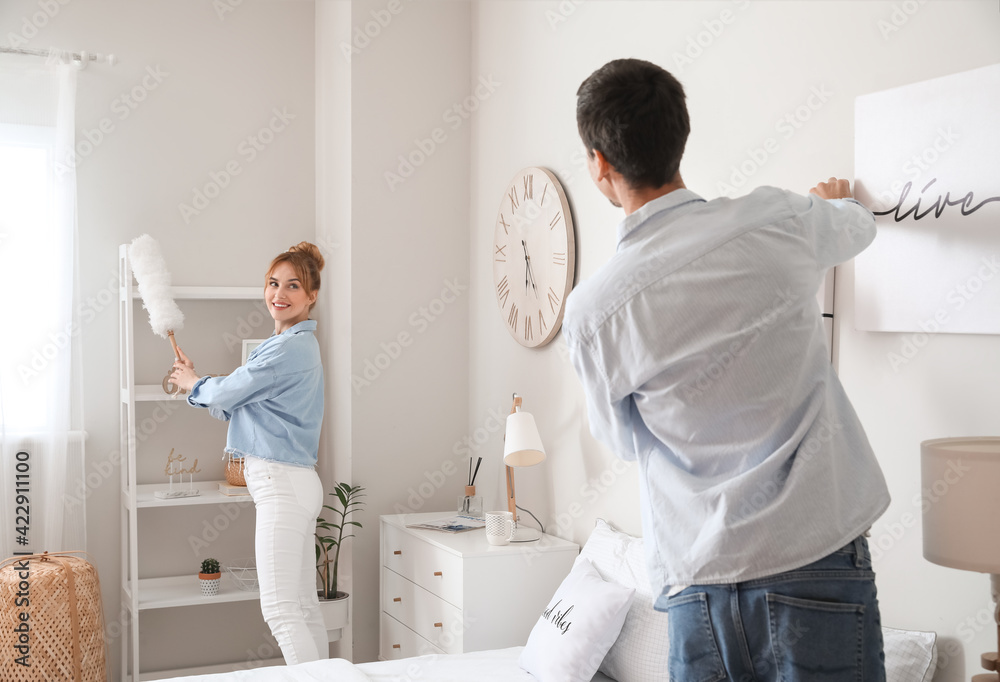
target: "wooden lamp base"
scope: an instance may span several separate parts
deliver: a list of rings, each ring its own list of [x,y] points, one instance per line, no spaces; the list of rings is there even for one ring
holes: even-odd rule
[[[981,664],[984,669],[992,671],[996,671],[1000,670],[1000,657],[998,657],[998,652],[990,652],[981,655]],[[995,672],[991,673],[980,674],[973,676],[973,682],[1000,682],[1000,674]],[[998,627],[998,637],[1000,637],[1000,627]]]
[[[1000,655],[996,652],[990,652],[981,655],[981,667],[987,670],[995,672],[975,675],[971,678],[973,682],[1000,682]],[[1000,601],[998,601],[995,613],[995,619],[997,623],[997,629],[998,647],[1000,647]],[[991,575],[991,580],[993,587],[994,598],[996,599],[998,595],[997,587],[1000,582],[997,575]]]

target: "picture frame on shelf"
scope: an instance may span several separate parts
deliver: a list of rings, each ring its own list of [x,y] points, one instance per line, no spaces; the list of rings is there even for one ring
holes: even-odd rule
[[[267,339],[244,339],[242,342],[242,364],[245,365],[250,355],[257,347],[263,343]]]

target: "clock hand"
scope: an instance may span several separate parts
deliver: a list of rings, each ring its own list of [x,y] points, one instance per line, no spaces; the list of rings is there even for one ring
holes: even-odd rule
[[[525,255],[525,293],[527,296],[529,282],[530,266],[530,262],[527,251],[525,241],[522,239],[521,241],[523,250]]]
[[[537,289],[531,266],[530,256],[528,253],[523,239],[522,244],[525,252],[526,264],[526,274],[530,282],[531,286],[536,298],[537,298]],[[527,294],[527,287],[526,292]]]

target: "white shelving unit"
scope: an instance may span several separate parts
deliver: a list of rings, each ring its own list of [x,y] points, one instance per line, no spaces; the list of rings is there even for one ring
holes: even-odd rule
[[[140,578],[138,532],[140,510],[151,508],[188,508],[199,505],[216,505],[249,500],[249,496],[225,496],[218,491],[218,481],[195,482],[202,494],[195,497],[165,500],[154,497],[155,490],[166,488],[166,484],[138,484],[136,470],[137,447],[136,428],[136,403],[146,401],[183,400],[187,397],[166,395],[160,385],[135,385],[134,317],[138,292],[134,286],[127,245],[121,245],[119,249],[120,349],[120,402],[121,452],[126,453],[121,465],[121,538],[123,629],[125,636],[122,648],[122,680],[144,680],[204,672],[217,672],[229,669],[225,665],[191,669],[143,673],[140,666],[139,623],[142,612],[157,609],[258,600],[259,593],[240,590],[224,572],[219,594],[212,597],[202,597],[197,576],[194,572],[180,576]],[[262,294],[260,287],[171,287],[176,300],[259,300]],[[262,661],[267,665],[281,661]]]

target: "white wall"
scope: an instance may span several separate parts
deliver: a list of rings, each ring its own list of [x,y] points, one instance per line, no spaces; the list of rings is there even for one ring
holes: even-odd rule
[[[335,22],[320,27],[320,42],[335,40],[336,51],[324,46],[322,68],[342,72],[344,32],[367,31],[375,37],[359,41],[350,61],[350,147],[344,149],[343,116],[323,117],[319,137],[332,136],[322,154],[350,158],[350,225],[338,225],[338,234],[349,228],[349,241],[338,242],[350,267],[349,294],[336,292],[341,309],[328,322],[337,330],[350,325],[349,336],[339,335],[350,348],[349,374],[330,375],[341,398],[332,422],[350,430],[349,440],[338,433],[337,462],[349,453],[351,481],[368,489],[365,510],[354,518],[364,525],[353,542],[353,656],[356,661],[375,660],[378,650],[379,579],[378,516],[387,513],[452,509],[462,483],[441,470],[454,464],[453,443],[464,435],[468,397],[469,261],[469,126],[450,127],[443,119],[444,110],[468,94],[469,4],[370,1],[351,2],[348,28]],[[320,187],[320,201],[341,194],[343,187]],[[431,479],[438,483],[424,487],[426,494],[410,493]],[[411,159],[413,167],[400,169],[400,155]],[[400,176],[386,181],[387,171]]]
[[[317,2],[316,7],[316,242],[324,245],[328,268],[324,282],[325,292],[317,306],[323,319],[338,321],[328,329],[323,347],[323,361],[326,372],[326,411],[318,461],[318,470],[326,491],[332,490],[339,481],[352,482],[352,390],[349,380],[337,380],[350,377],[352,362],[351,352],[353,327],[351,321],[352,279],[351,201],[352,195],[351,170],[351,66],[337,48],[341,43],[350,41],[352,3],[340,2]],[[338,589],[353,594],[353,543],[347,541],[341,551],[341,571],[338,578]],[[341,639],[331,647],[331,655],[352,658],[353,628],[344,628]]]
[[[656,62],[676,74],[686,88],[693,129],[681,171],[688,187],[710,199],[724,193],[733,171],[774,137],[777,148],[735,193],[770,184],[803,191],[831,175],[853,176],[853,104],[857,95],[1000,62],[1000,15],[994,2],[510,2],[490,1],[475,6],[473,75],[490,74],[504,85],[474,121],[472,173],[472,287],[470,429],[482,425],[486,410],[519,391],[538,422],[550,456],[542,466],[518,473],[518,500],[561,534],[583,543],[598,516],[639,533],[636,472],[617,473],[611,455],[588,435],[583,397],[558,338],[542,351],[524,350],[510,339],[497,312],[488,257],[495,217],[503,189],[520,167],[539,164],[555,171],[567,189],[577,226],[579,278],[587,278],[614,252],[614,228],[621,217],[592,186],[583,164],[575,123],[575,90],[586,76],[611,58],[636,57]],[[989,628],[974,621],[990,599],[986,577],[937,567],[922,559],[918,507],[911,501],[919,492],[918,441],[932,436],[994,434],[1000,389],[987,381],[1000,371],[1000,351],[993,337],[935,336],[913,361],[893,373],[885,354],[899,351],[904,335],[855,332],[852,323],[852,272],[847,266],[838,281],[840,371],[885,471],[895,501],[872,535],[886,546],[876,564],[884,623],[898,627],[939,631],[943,637],[941,680],[963,680],[979,668],[979,654],[996,645]],[[778,126],[778,121],[808,102],[813,91],[825,92],[798,127]],[[502,478],[493,467],[495,495],[502,495]],[[917,519],[895,539],[904,520]]]
[[[117,66],[92,65],[78,76],[77,143],[91,139],[95,146],[78,163],[81,299],[98,314],[83,330],[88,472],[91,484],[85,491],[89,553],[95,557],[102,581],[114,679],[119,679],[120,618],[118,346],[117,297],[117,246],[146,231],[159,239],[176,284],[258,286],[271,257],[291,244],[314,236],[314,8],[310,2],[247,1],[220,17],[212,4],[196,0],[92,0],[43,4],[59,11],[36,22],[43,3],[27,0],[0,2],[0,40],[8,45],[10,32],[27,35],[29,47],[115,52],[121,61]],[[216,660],[277,656],[255,602],[217,609],[198,607],[143,616],[143,667],[160,668]],[[154,512],[141,529],[146,570],[194,574],[202,558],[236,545],[231,529],[197,555],[187,537],[203,533],[202,516],[185,513],[169,519]],[[190,308],[188,326],[177,335],[202,371],[228,372],[236,356],[223,350],[222,333],[233,333],[254,308],[247,304],[206,310]],[[198,451],[206,440],[199,464],[208,475],[221,478],[221,435],[207,414],[174,412],[141,452],[147,471],[161,466],[169,448],[181,442]],[[243,168],[199,216],[185,223],[177,208],[232,160]],[[269,123],[275,107],[296,117],[252,161],[238,150],[240,143]],[[160,340],[137,369],[158,382],[173,360],[168,345]],[[94,131],[106,118],[115,128],[102,139]],[[151,77],[142,85],[147,69],[160,70],[159,83]],[[265,322],[251,333],[266,336],[272,328]],[[137,106],[123,109],[122,95],[130,95]],[[245,526],[252,515],[237,520]]]

